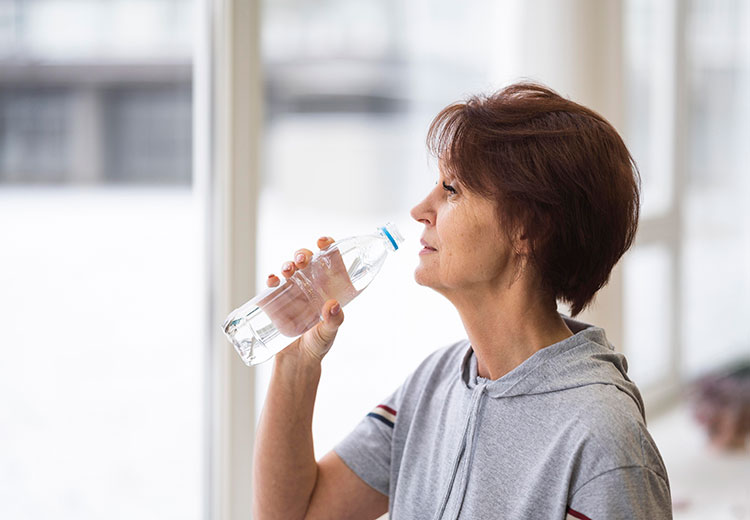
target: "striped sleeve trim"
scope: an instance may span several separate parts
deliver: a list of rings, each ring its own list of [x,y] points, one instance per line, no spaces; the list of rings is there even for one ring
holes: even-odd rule
[[[378,420],[390,427],[393,428],[396,417],[397,412],[391,408],[387,406],[383,405],[379,405],[366,415]]]
[[[577,511],[576,511],[569,507],[567,510],[567,514],[565,518],[565,520],[591,520],[589,517]]]

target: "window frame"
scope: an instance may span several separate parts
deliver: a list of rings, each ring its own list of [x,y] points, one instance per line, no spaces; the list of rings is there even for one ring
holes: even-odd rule
[[[194,70],[194,176],[196,193],[202,194],[206,218],[204,233],[207,271],[205,275],[206,314],[209,324],[206,334],[206,396],[204,406],[206,413],[206,496],[204,517],[231,520],[248,519],[252,514],[252,453],[255,431],[255,376],[253,371],[244,365],[222,333],[220,325],[231,310],[250,298],[255,292],[257,186],[259,177],[262,118],[262,82],[260,52],[260,0],[195,0],[196,35]]]

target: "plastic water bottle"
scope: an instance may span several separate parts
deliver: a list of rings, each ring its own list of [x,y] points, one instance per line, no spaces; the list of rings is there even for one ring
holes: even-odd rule
[[[356,297],[369,285],[381,268],[389,252],[396,251],[403,240],[393,223],[388,223],[373,234],[351,237],[337,241],[314,255],[308,266],[295,272],[291,277],[277,287],[269,288],[232,312],[223,325],[223,330],[245,363],[250,366],[264,362],[289,345],[298,337],[322,320],[321,309],[327,299],[336,299],[342,307]]]

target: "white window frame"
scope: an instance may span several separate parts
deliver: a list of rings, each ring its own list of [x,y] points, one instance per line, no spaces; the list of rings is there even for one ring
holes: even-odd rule
[[[204,233],[207,268],[204,283],[206,299],[205,315],[208,323],[206,335],[205,466],[205,518],[235,520],[252,518],[252,453],[255,430],[254,390],[255,382],[253,370],[244,365],[220,330],[226,315],[255,294],[256,220],[262,121],[262,84],[260,50],[260,0],[195,0],[196,38],[194,60],[194,173],[195,192],[201,196],[206,222]]]

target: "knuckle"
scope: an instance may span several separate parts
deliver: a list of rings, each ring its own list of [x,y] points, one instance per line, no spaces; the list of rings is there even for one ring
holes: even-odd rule
[[[322,331],[322,327],[315,327],[312,334],[314,343],[320,348],[323,349],[327,347],[329,342]]]

